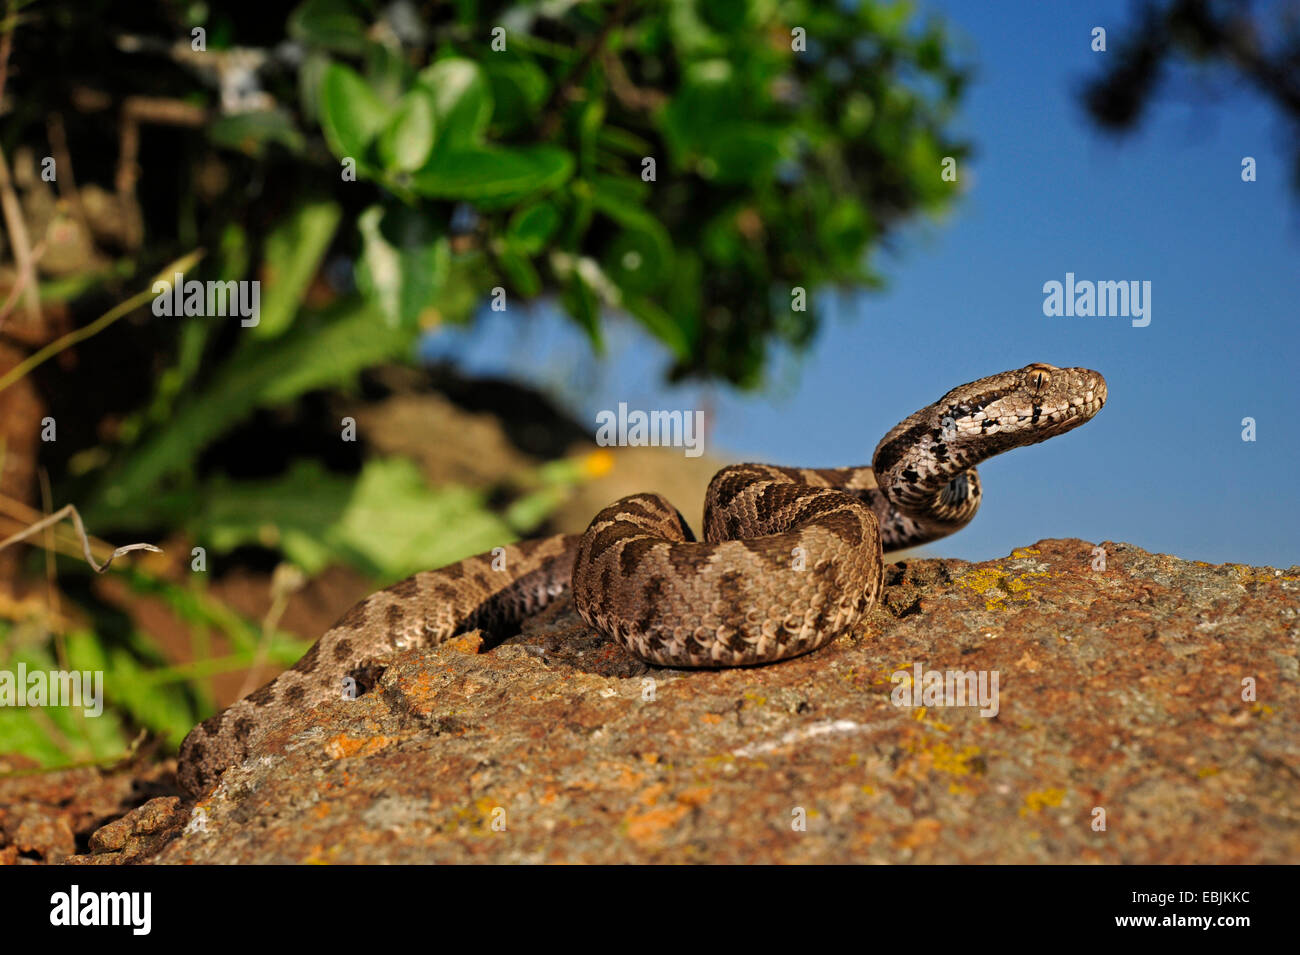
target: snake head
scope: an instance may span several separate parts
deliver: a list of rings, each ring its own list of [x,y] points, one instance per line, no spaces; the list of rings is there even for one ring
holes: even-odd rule
[[[1015,436],[1017,444],[1033,444],[1072,429],[1091,419],[1105,404],[1107,397],[1106,381],[1100,373],[1086,368],[1060,368],[1044,363],[1033,363],[1020,369],[992,376],[950,392],[942,402],[958,433]]]

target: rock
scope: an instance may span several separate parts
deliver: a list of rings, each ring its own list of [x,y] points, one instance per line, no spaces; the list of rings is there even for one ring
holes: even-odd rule
[[[172,765],[161,763],[146,769],[107,771],[89,767],[34,773],[31,766],[20,766],[20,773],[6,777],[0,776],[0,865],[27,862],[55,863],[75,860],[72,854],[84,848],[93,831],[106,821],[120,816],[164,785],[174,785]],[[18,762],[6,756],[1,762]]]
[[[26,804],[13,808],[6,823],[7,842],[14,848],[14,862],[20,857],[41,857],[46,861],[55,863],[63,861],[75,852],[75,837],[66,815],[47,815],[39,804]]]
[[[80,857],[72,861],[79,863],[101,864],[107,862],[130,862],[154,852],[182,829],[190,818],[190,813],[180,807],[181,799],[176,796],[154,798],[96,831],[89,840],[89,846],[93,854],[92,858]]]
[[[169,838],[153,862],[685,862],[1280,863],[1300,860],[1300,735],[1297,731],[1300,571],[1195,563],[1119,544],[1050,539],[996,561],[916,560],[889,565],[882,602],[854,634],[799,659],[751,669],[684,671],[652,668],[587,630],[566,600],[528,622],[522,634],[485,653],[476,633],[439,648],[399,655],[371,693],[297,713],[274,728],[199,806],[206,824]],[[903,673],[969,671],[997,683],[996,706],[897,706]],[[93,844],[126,845],[116,830]]]

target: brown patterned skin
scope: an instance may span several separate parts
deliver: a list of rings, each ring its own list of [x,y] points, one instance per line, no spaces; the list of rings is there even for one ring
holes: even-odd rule
[[[499,637],[570,588],[582,619],[648,662],[681,667],[737,666],[772,662],[814,650],[854,627],[880,595],[885,553],[947,536],[971,521],[983,494],[974,465],[998,453],[1063,433],[1089,420],[1107,401],[1106,381],[1096,372],[1037,363],[960,386],[894,427],[877,446],[871,467],[800,469],[745,463],[718,471],[705,494],[705,541],[697,542],[681,515],[656,493],[628,496],[601,510],[583,535],[562,535],[516,544],[417,575],[370,596],[344,615],[290,671],[193,729],[181,746],[179,777],[186,789],[197,796],[213,786],[225,768],[245,758],[257,733],[286,711],[365,690],[395,651],[436,644],[477,627]]]
[[[182,786],[196,797],[211,788],[226,768],[245,759],[258,730],[288,710],[313,707],[324,701],[358,695],[371,687],[388,658],[400,650],[438,645],[457,634],[479,628],[500,633],[569,590],[578,535],[559,535],[506,546],[436,570],[420,573],[371,595],[353,607],[292,667],[261,688],[196,726],[181,744],[177,773]]]

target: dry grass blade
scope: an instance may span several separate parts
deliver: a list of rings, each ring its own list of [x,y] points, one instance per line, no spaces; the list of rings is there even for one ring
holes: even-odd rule
[[[66,517],[70,517],[82,545],[84,557],[96,573],[104,573],[116,558],[131,551],[144,550],[156,553],[162,553],[161,549],[149,543],[135,543],[116,548],[102,564],[96,562],[81,518],[74,504],[69,505],[0,542],[0,550],[34,535],[44,529],[57,523]]]

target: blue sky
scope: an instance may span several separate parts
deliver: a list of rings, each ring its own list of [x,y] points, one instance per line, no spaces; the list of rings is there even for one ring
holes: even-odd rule
[[[512,374],[546,386],[594,428],[594,412],[626,400],[631,408],[709,408],[709,453],[725,458],[817,466],[868,463],[877,440],[898,420],[960,383],[1034,361],[1095,368],[1109,381],[1109,404],[1091,423],[1065,436],[981,464],[986,500],[970,527],[926,550],[967,559],[989,559],[1048,536],[1120,541],[1193,559],[1287,566],[1300,563],[1300,518],[1297,511],[1297,358],[1300,348],[1300,195],[1290,190],[1290,159],[1283,122],[1250,92],[1218,83],[1212,101],[1186,76],[1166,88],[1136,134],[1118,141],[1095,130],[1083,113],[1077,91],[1107,55],[1090,51],[1091,29],[1104,25],[1113,48],[1129,21],[1129,3],[1002,3],[992,6],[954,1],[922,4],[948,20],[976,74],[957,127],[975,143],[976,154],[961,170],[968,193],[944,220],[911,226],[895,250],[876,259],[889,284],[882,292],[824,298],[830,306],[819,339],[805,355],[778,359],[762,394],[739,394],[720,386],[671,388],[660,381],[668,356],[630,326],[612,326],[607,360],[595,360],[576,329],[546,309],[489,314],[470,332],[438,333],[427,353],[453,356],[471,371]],[[1045,317],[1042,286],[1073,271],[1079,279],[1151,281],[1151,325],[1135,329],[1127,319]],[[1258,181],[1241,182],[1243,156],[1256,157]],[[1249,415],[1257,422],[1257,441],[1243,442],[1241,420]]]

